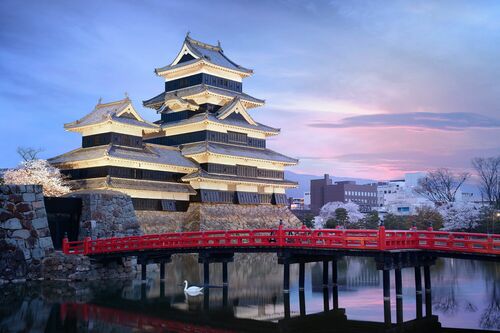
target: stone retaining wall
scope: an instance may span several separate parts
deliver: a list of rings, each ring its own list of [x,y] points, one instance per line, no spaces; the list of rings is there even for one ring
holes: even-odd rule
[[[0,190],[0,280],[8,280],[25,279],[39,274],[42,259],[48,254],[54,251],[45,209],[42,187],[38,185],[1,185]]]
[[[137,219],[131,198],[127,195],[121,192],[106,190],[95,190],[91,191],[77,191],[66,196],[71,197],[82,198],[82,212],[80,220],[80,225],[79,238],[82,239],[88,236],[93,238],[116,237],[138,235],[142,234]]]
[[[281,219],[286,227],[297,227],[301,226],[301,222],[286,206],[268,205],[247,205],[225,204],[191,203],[187,212],[142,211],[136,211],[137,218],[142,231],[146,234],[180,231],[216,230],[225,229],[246,229],[269,228],[277,228]]]

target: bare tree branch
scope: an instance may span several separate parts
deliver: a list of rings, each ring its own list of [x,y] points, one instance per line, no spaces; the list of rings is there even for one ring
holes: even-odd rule
[[[470,174],[466,172],[455,174],[448,169],[444,168],[442,168],[429,172],[426,177],[419,180],[418,187],[413,191],[427,198],[434,203],[438,205],[455,201],[457,192],[463,184],[470,176]]]
[[[38,154],[44,150],[40,148],[26,147],[18,147],[16,151],[20,155],[22,159],[26,162],[32,161],[38,159]]]
[[[472,160],[472,164],[480,178],[481,182],[481,192],[488,202],[496,208],[500,210],[500,156],[495,157],[483,158],[475,158]]]

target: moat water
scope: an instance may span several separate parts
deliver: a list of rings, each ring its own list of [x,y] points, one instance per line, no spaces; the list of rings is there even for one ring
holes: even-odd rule
[[[340,326],[356,332],[372,327],[377,331],[383,322],[382,274],[375,269],[374,259],[347,257],[339,262],[339,307],[345,310],[345,315],[331,312],[320,320],[313,315],[324,312],[324,294],[322,284],[322,265],[318,263],[306,264],[304,307],[301,314],[298,286],[298,265],[291,265],[290,319],[285,320],[284,297],[282,286],[283,269],[274,255],[236,255],[235,262],[229,264],[229,288],[222,288],[222,264],[211,264],[210,273],[211,287],[208,294],[192,297],[183,294],[182,282],[187,279],[190,284],[201,285],[204,270],[195,256],[178,256],[168,265],[166,282],[160,282],[158,272],[148,272],[148,281],[144,285],[140,280],[93,282],[32,282],[0,286],[0,332],[240,332],[304,331],[311,332],[340,332]],[[439,259],[431,269],[432,291],[432,310],[442,327],[490,330],[500,330],[500,263],[450,259]],[[404,321],[414,320],[416,312],[413,269],[403,269],[403,293]],[[394,277],[391,276],[392,321],[396,318],[395,308]],[[330,289],[328,304],[332,309],[332,298]]]

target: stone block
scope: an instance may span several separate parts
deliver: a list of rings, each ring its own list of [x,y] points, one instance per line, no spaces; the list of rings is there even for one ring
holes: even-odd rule
[[[53,245],[51,237],[43,237],[39,239],[39,241],[40,247],[44,249],[48,249],[53,248]]]
[[[13,214],[10,212],[4,209],[0,209],[0,222],[3,222],[9,219],[13,218]]]
[[[12,238],[24,239],[28,239],[31,236],[30,231],[29,231],[25,229],[20,229],[22,230],[17,230],[12,233]]]
[[[37,209],[36,212],[36,217],[39,218],[47,217],[46,210],[44,209]]]
[[[8,200],[13,203],[15,204],[19,203],[23,201],[23,199],[22,195],[18,194],[11,194],[10,196],[9,194],[9,198]]]
[[[33,228],[36,229],[46,228],[48,227],[48,223],[46,218],[36,218],[31,221],[32,225]]]
[[[38,248],[31,250],[31,255],[33,259],[38,260],[42,260],[44,258],[45,254],[45,253],[42,249]]]
[[[22,226],[19,219],[17,218],[11,218],[0,224],[0,228],[14,230],[23,228],[22,227]]]
[[[41,193],[37,192],[35,196],[36,196],[36,200],[38,201],[42,201],[44,200],[44,196],[43,193]]]
[[[23,252],[25,261],[26,260],[30,260],[32,258],[31,253],[32,252],[28,249],[24,249],[22,250]]]
[[[36,200],[35,193],[29,192],[23,194],[23,201],[28,202],[32,202]]]
[[[33,201],[32,204],[33,209],[36,209],[45,208],[44,203],[44,201]]]
[[[27,212],[32,210],[32,207],[30,203],[25,202],[21,202],[16,204],[16,211],[19,212]]]

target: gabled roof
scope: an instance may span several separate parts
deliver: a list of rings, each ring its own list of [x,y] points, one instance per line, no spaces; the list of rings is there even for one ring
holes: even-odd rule
[[[253,148],[220,143],[203,142],[181,145],[181,151],[183,155],[188,157],[209,152],[210,153],[228,156],[234,156],[252,159],[264,160],[268,161],[279,162],[286,164],[294,165],[298,163],[298,159],[291,158],[276,152],[269,149]]]
[[[221,95],[229,99],[233,99],[238,96],[241,102],[248,104],[247,108],[261,106],[265,104],[265,101],[251,96],[245,93],[233,91],[204,84],[200,84],[194,86],[188,87],[171,92],[164,92],[148,100],[142,102],[145,107],[150,107],[158,110],[166,101],[181,98],[186,99],[204,93]]]
[[[84,148],[79,148],[64,154],[55,157],[48,160],[51,164],[62,164],[81,161],[92,160],[107,157],[136,161],[176,166],[186,168],[196,169],[197,165],[192,161],[182,155],[178,148],[153,144],[145,144],[143,148],[137,148],[113,145],[107,145]]]
[[[126,99],[108,103],[103,103],[99,102],[91,112],[79,120],[65,124],[64,127],[69,130],[75,129],[108,121],[113,121],[134,126],[150,128],[154,128],[158,126],[145,120],[137,113],[129,98],[124,98]]]
[[[226,175],[214,174],[209,173],[202,169],[197,170],[199,171],[194,172],[183,177],[182,178],[183,181],[191,181],[199,179],[216,180],[220,180],[224,181],[242,183],[242,182],[251,183],[265,184],[280,185],[287,187],[295,187],[299,184],[293,181],[272,179],[256,178],[246,177]]]
[[[266,133],[270,135],[275,135],[280,133],[280,129],[267,126],[257,122],[255,126],[245,121],[234,119],[227,118],[222,120],[218,118],[213,114],[206,112],[204,113],[200,113],[190,117],[190,118],[172,122],[169,122],[161,125],[161,129],[166,129],[185,125],[198,123],[202,122],[207,121],[219,124],[237,127],[254,130]]]
[[[236,114],[240,114],[249,124],[256,126],[257,124],[248,113],[243,105],[239,96],[237,96],[229,103],[228,103],[218,110],[217,114],[217,118],[223,120],[227,118],[230,115],[234,113]]]
[[[199,41],[193,39],[187,34],[183,44],[181,50],[171,64],[154,70],[158,74],[176,68],[203,61],[213,65],[222,67],[248,75],[254,72],[250,69],[245,68],[237,64],[226,57],[219,43],[217,46],[212,45]],[[181,62],[182,58],[188,54],[194,58],[190,60]]]

